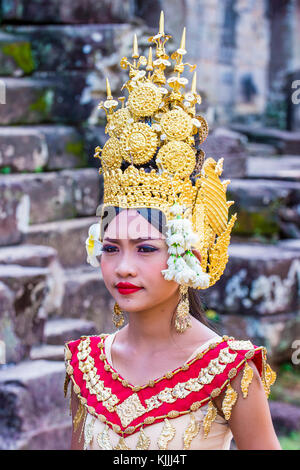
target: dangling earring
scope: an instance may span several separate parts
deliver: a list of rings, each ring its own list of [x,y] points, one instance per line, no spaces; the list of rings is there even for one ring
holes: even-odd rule
[[[189,311],[189,310],[188,287],[180,285],[180,301],[177,307],[176,311],[175,322],[175,326],[176,330],[180,333],[182,333],[188,328],[192,326],[191,321],[191,317]]]
[[[120,328],[124,323],[124,318],[122,310],[121,311],[120,307],[117,302],[114,305],[114,311],[112,320],[114,324],[117,328]]]

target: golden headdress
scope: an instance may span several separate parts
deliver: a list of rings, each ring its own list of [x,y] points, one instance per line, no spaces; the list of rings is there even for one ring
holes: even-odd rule
[[[166,279],[174,279],[181,284],[198,288],[206,288],[211,286],[221,277],[228,260],[228,246],[230,242],[230,236],[237,214],[233,215],[228,223],[228,209],[235,201],[226,201],[226,191],[229,180],[221,182],[219,177],[223,170],[223,157],[216,162],[213,158],[204,159],[204,152],[195,148],[208,137],[208,125],[204,117],[196,115],[196,103],[201,104],[201,97],[196,91],[196,71],[194,73],[190,92],[184,90],[189,81],[181,75],[187,65],[192,73],[197,66],[182,62],[186,53],[185,44],[186,29],[183,30],[180,47],[170,56],[175,61],[173,72],[167,79],[164,70],[172,65],[165,50],[165,44],[172,36],[164,34],[164,17],[162,12],[160,17],[159,32],[148,40],[156,45],[156,60],[152,59],[152,47],[149,48],[148,58],[139,55],[136,35],[134,35],[132,63],[124,56],[119,64],[124,69],[129,68],[129,79],[121,88],[128,90],[128,98],[122,97],[115,100],[112,95],[108,79],[106,79],[107,99],[99,104],[99,109],[105,109],[107,120],[105,131],[110,136],[103,148],[96,147],[94,156],[100,158],[102,167],[98,173],[103,174],[104,182],[103,206],[117,206],[123,208],[137,208],[146,207],[160,210],[165,214],[169,230],[167,240],[170,256],[167,270],[162,271]],[[93,264],[93,255],[101,253],[101,244],[99,227],[92,227],[87,241],[88,261]],[[198,249],[202,255],[201,265],[191,251],[192,247]]]

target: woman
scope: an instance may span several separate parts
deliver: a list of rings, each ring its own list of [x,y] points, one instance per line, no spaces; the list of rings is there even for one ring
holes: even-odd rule
[[[174,371],[192,359],[211,344],[221,341],[222,337],[217,334],[201,320],[191,316],[191,326],[182,333],[178,332],[174,325],[174,314],[180,298],[178,282],[165,280],[160,272],[166,267],[169,254],[164,235],[135,210],[121,211],[111,222],[106,229],[103,241],[103,251],[99,258],[104,283],[122,311],[128,312],[129,316],[127,325],[105,338],[105,352],[108,362],[112,367],[110,374],[115,372],[133,386],[146,385],[152,380],[165,376],[167,371]],[[197,410],[172,419],[170,433],[162,433],[165,421],[153,424],[144,428],[143,436],[146,448],[159,449],[229,449],[232,435],[238,449],[281,449],[273,427],[266,395],[257,367],[253,361],[249,359],[248,363],[254,374],[245,400],[241,388],[241,373],[232,379],[231,386],[239,394],[228,421],[225,419],[222,407],[225,390],[213,400],[218,413],[211,426],[208,436],[204,437],[203,421],[208,408],[206,404]],[[87,413],[86,421],[82,420],[78,427],[73,426],[72,449],[82,449],[86,447],[92,449],[130,449],[143,448],[138,446],[139,432],[128,435],[123,439],[112,429],[107,429],[105,424]],[[74,419],[79,407],[79,399],[72,389],[72,414]],[[135,291],[117,286],[121,283],[129,283],[141,288]],[[134,231],[129,226],[139,227],[137,235],[132,237]],[[201,254],[196,250],[192,251],[201,262]],[[136,238],[146,238],[142,242]],[[153,387],[148,386],[152,392]]]
[[[223,159],[205,158],[199,146],[209,134],[206,119],[196,114],[196,104],[202,102],[196,91],[196,74],[189,92],[184,90],[188,80],[180,76],[186,66],[195,67],[182,61],[185,51],[185,29],[178,49],[170,56],[175,60],[174,75],[166,80],[164,69],[171,64],[164,47],[170,36],[164,33],[163,15],[161,15],[158,34],[149,39],[156,44],[156,58],[153,62],[151,47],[147,58],[139,56],[136,36],[133,45],[132,64],[126,57],[121,60],[121,67],[130,69],[129,80],[122,86],[130,93],[125,105],[125,98],[119,98],[123,106],[116,110],[119,101],[114,100],[107,79],[107,100],[98,107],[105,109],[107,117],[106,131],[110,136],[102,150],[97,147],[95,156],[101,158],[104,187],[103,203],[100,222],[91,227],[86,244],[89,262],[94,266],[100,266],[104,283],[115,302],[113,321],[118,328],[124,324],[123,311],[128,313],[128,324],[115,333],[85,337],[66,343],[66,394],[68,382],[72,382],[71,404],[73,421],[72,449],[229,449],[233,436],[238,449],[281,449],[272,425],[267,398],[276,376],[266,361],[266,349],[247,341],[219,335],[203,320],[196,290],[211,287],[221,277],[228,259],[227,251],[236,214],[228,220],[228,210],[234,201],[226,201],[226,188],[230,180],[220,181]]]

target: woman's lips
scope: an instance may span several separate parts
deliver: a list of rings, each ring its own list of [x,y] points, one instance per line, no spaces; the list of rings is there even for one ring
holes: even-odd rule
[[[138,291],[142,289],[142,287],[138,287],[130,284],[131,283],[120,283],[116,286],[118,290],[122,295],[127,295]]]
[[[138,291],[142,289],[143,288],[124,288],[118,287],[118,289],[119,293],[123,295],[127,295]]]

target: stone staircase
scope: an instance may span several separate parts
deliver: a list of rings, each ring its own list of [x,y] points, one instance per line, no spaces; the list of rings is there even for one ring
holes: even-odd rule
[[[0,82],[5,84],[6,104],[0,104],[0,336],[6,343],[6,364],[0,366],[0,402],[4,404],[0,417],[0,449],[69,449],[71,422],[62,390],[64,378],[63,343],[80,335],[114,331],[111,316],[113,302],[101,278],[101,273],[86,264],[85,241],[89,227],[95,220],[96,209],[103,195],[103,187],[93,160],[94,147],[104,143],[103,123],[96,116],[96,108],[104,92],[105,76],[109,70],[112,89],[119,89],[122,82],[116,65],[131,47],[134,16],[133,1],[93,2],[89,0],[50,0],[40,9],[38,0],[2,0],[2,24],[0,34]],[[229,259],[223,278],[202,295],[210,316],[219,331],[239,337],[251,337],[259,344],[266,344],[274,363],[289,358],[291,341],[299,336],[299,282],[300,246],[299,242],[300,156],[296,154],[297,135],[285,133],[263,139],[261,135],[252,139],[248,128],[211,129],[210,138],[202,145],[207,157],[224,157],[223,179],[230,178],[229,199],[236,201],[229,211],[239,213],[229,252]]]

